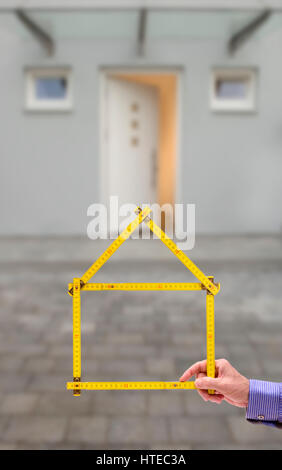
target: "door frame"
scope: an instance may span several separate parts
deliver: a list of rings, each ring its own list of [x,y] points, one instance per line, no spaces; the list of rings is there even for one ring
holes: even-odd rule
[[[183,110],[182,98],[184,94],[183,91],[183,84],[184,66],[153,66],[147,65],[138,66],[130,65],[128,66],[101,66],[99,73],[99,112],[100,116],[99,123],[99,189],[100,202],[108,206],[109,199],[108,170],[109,166],[107,144],[108,135],[107,134],[106,122],[105,99],[107,91],[107,80],[112,75],[125,73],[128,74],[165,74],[175,74],[177,86],[176,95],[176,103],[177,107],[176,114],[177,123],[176,142],[176,161],[175,194],[174,203],[182,202],[181,169],[182,140]]]

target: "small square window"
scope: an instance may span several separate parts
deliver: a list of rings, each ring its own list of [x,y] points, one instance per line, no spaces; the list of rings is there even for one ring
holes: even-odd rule
[[[60,69],[54,68],[52,69],[28,69],[26,72],[26,107],[28,110],[55,111],[62,111],[72,109],[72,92],[71,73],[69,69]]]
[[[231,68],[229,69],[216,69],[212,71],[211,88],[211,106],[212,110],[221,111],[252,111],[255,107],[255,79],[256,77],[254,69],[236,69]]]
[[[39,76],[36,80],[36,98],[40,100],[44,99],[53,100],[51,99],[62,100],[66,99],[67,89],[67,82],[66,78],[56,77],[55,78],[49,77],[44,78]]]

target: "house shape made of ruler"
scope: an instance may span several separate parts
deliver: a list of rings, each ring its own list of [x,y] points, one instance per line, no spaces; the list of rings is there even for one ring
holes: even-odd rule
[[[73,396],[80,396],[81,390],[153,390],[168,389],[172,390],[183,389],[196,389],[194,382],[143,381],[125,382],[120,381],[110,382],[82,382],[81,377],[81,292],[86,291],[103,291],[107,290],[136,291],[156,290],[161,291],[195,291],[206,290],[206,343],[207,375],[215,378],[215,339],[214,316],[214,296],[220,291],[220,285],[215,283],[213,276],[206,276],[176,245],[149,216],[151,210],[148,206],[143,209],[137,207],[135,211],[137,216],[106,250],[90,267],[81,278],[74,278],[73,283],[69,284],[68,291],[73,298],[73,382],[67,382],[67,389],[73,390]],[[89,281],[114,253],[130,236],[143,221],[150,229],[185,266],[200,281],[193,283],[180,282],[148,283],[90,283]],[[213,389],[209,391],[210,395],[214,393]]]

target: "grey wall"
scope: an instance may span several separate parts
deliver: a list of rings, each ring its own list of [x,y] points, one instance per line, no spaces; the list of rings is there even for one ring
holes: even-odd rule
[[[282,92],[281,33],[274,33],[262,39],[250,42],[232,59],[227,55],[224,41],[155,41],[147,47],[146,59],[142,61],[135,58],[136,43],[120,40],[109,41],[63,40],[58,42],[55,58],[46,59],[40,47],[33,41],[22,41],[15,35],[1,31],[0,36],[0,70],[1,174],[0,197],[1,211],[0,234],[85,234],[88,221],[86,211],[89,204],[99,201],[100,190],[99,173],[99,66],[144,65],[183,66],[181,105],[181,129],[179,185],[179,202],[196,203],[196,232],[213,233],[280,232],[282,224],[281,202],[282,198],[282,115],[281,102]],[[69,113],[29,113],[24,110],[24,67],[28,65],[49,65],[72,65],[74,75],[74,110]],[[258,67],[258,85],[257,112],[248,114],[213,114],[209,107],[209,76],[211,68],[215,66],[237,65]]]

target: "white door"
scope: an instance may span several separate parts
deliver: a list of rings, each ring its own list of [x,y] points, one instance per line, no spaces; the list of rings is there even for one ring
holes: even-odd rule
[[[144,203],[156,203],[157,169],[158,129],[158,90],[154,87],[115,78],[108,78],[107,82],[106,99],[105,133],[106,137],[106,167],[108,191],[108,196],[119,196],[119,204],[130,203],[138,205]]]

